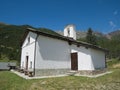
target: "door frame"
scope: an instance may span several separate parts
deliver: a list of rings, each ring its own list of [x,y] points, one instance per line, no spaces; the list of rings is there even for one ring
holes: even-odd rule
[[[71,54],[71,70],[78,70],[78,53],[76,52],[72,53]]]
[[[28,66],[29,56],[26,56],[26,60],[25,69],[28,70]]]

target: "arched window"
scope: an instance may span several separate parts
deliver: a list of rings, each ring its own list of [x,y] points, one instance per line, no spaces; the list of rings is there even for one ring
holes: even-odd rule
[[[68,35],[69,37],[70,35],[70,29],[69,28],[67,29]]]
[[[30,43],[30,35],[28,38],[28,43]]]

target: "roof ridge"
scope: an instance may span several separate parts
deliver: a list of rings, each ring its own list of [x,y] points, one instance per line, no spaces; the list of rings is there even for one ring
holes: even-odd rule
[[[39,29],[39,31],[35,29],[31,28],[27,28],[28,31],[34,32],[41,35],[50,37],[63,40],[67,41],[73,44],[79,45],[79,46],[83,45],[83,46],[97,49],[107,52],[108,50],[96,45],[91,44],[86,42],[74,40],[75,39],[67,37],[60,35],[61,36],[50,34],[45,32],[41,32]]]

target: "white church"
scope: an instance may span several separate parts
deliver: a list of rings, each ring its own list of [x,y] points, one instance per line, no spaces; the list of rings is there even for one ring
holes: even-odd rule
[[[75,26],[73,25],[67,25],[64,29],[64,36],[60,35],[54,35],[43,32],[30,28],[28,28],[26,33],[25,33],[22,45],[21,56],[21,62],[20,67],[25,73],[26,74],[32,73],[33,76],[46,76],[59,75],[63,75],[68,73],[72,71],[78,72],[80,74],[93,74],[97,72],[98,71],[104,71],[104,70],[106,67],[106,58],[105,52],[106,54],[106,50],[100,47],[90,44],[84,42],[76,41],[76,33]]]

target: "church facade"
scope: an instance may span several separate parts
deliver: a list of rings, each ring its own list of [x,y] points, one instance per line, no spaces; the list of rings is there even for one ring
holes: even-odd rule
[[[78,72],[84,74],[92,73],[97,70],[103,70],[106,68],[106,64],[105,55],[106,50],[100,47],[83,42],[80,42],[76,41],[76,37],[75,26],[73,25],[67,25],[64,30],[64,36],[59,36],[46,33],[34,29],[28,28],[27,34],[26,32],[22,45],[21,58],[21,62],[20,67],[25,71],[29,72],[33,72],[33,75],[36,76],[46,76],[57,75],[61,75],[66,74],[72,71]]]

